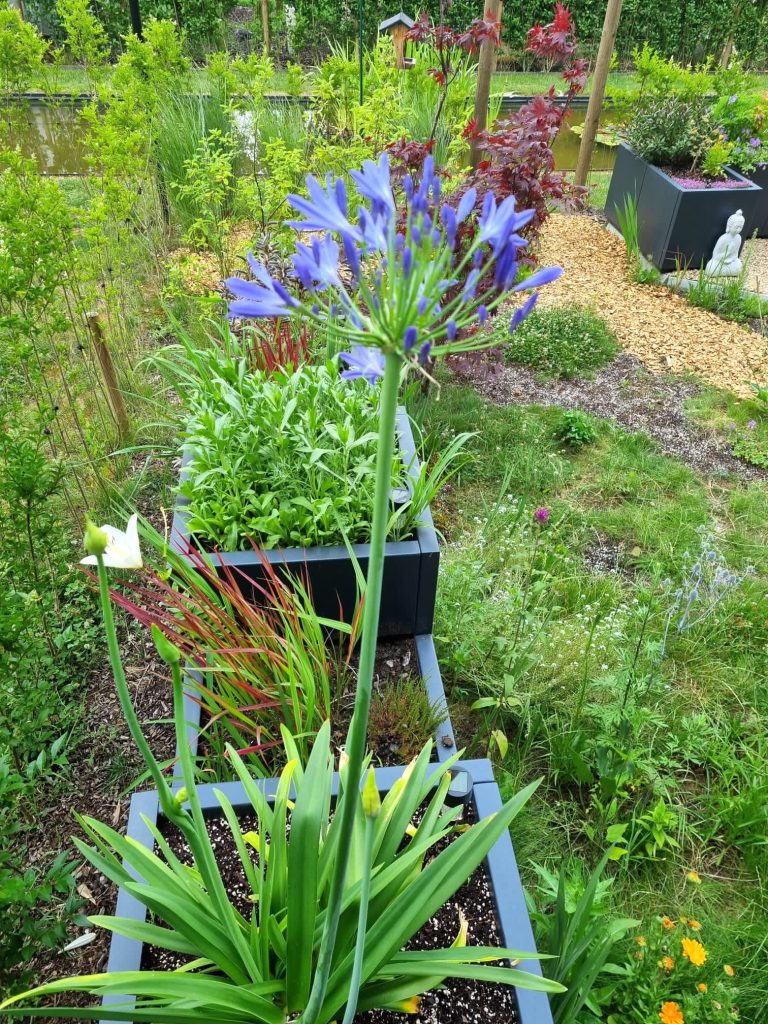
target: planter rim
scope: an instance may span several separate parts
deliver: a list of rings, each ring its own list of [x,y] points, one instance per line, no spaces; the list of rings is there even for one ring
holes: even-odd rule
[[[492,848],[484,861],[493,894],[501,942],[507,947],[533,953],[537,950],[510,835],[507,829]],[[472,797],[478,818],[482,819],[498,811],[503,804],[490,760],[470,759],[456,763],[456,769],[467,770],[473,781]],[[126,834],[149,850],[154,848],[154,840],[147,822],[155,824],[159,817],[159,798],[156,790],[146,790],[132,794]],[[140,969],[143,943],[113,933],[110,945],[107,973]],[[216,791],[227,796],[235,810],[252,806],[240,781],[219,784],[211,783],[199,785],[198,792],[204,812],[213,813],[220,809]],[[544,993],[515,988],[520,1024],[553,1024],[548,996]],[[147,909],[124,889],[119,887],[115,915],[141,921],[146,919]],[[376,785],[382,795],[389,791],[406,769],[402,766],[375,769]],[[253,781],[269,799],[277,790],[278,778]],[[542,976],[540,961],[525,961],[525,971]],[[102,1003],[107,1014],[109,1005],[126,998],[105,996]],[[433,762],[428,767],[428,778],[442,771],[442,765]],[[333,774],[332,796],[338,795],[338,773]],[[100,1024],[111,1024],[106,1014]]]

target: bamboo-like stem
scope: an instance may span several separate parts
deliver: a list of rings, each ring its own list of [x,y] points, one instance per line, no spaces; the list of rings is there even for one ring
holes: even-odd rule
[[[338,928],[364,760],[376,653],[392,475],[392,463],[395,445],[396,413],[399,389],[401,358],[398,353],[390,352],[385,355],[385,370],[381,389],[377,465],[370,550],[363,614],[363,630],[354,710],[346,741],[347,762],[344,788],[338,800],[339,830],[338,845],[329,894],[324,930],[321,941],[315,973],[308,1003],[300,1018],[301,1024],[316,1024],[325,998]]]

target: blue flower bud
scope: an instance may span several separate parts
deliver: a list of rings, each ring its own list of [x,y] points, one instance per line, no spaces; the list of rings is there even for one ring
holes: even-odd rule
[[[403,252],[402,257],[402,268],[403,274],[406,279],[410,276],[413,264],[413,254],[410,247],[406,247]]]
[[[455,340],[457,333],[457,325],[455,319],[451,318],[447,325],[447,337],[449,341]]]
[[[477,312],[478,320],[480,324],[484,324],[487,320],[489,315],[487,307],[484,305],[480,305]]]
[[[418,336],[418,329],[412,325],[406,329],[404,337],[404,348],[406,352],[411,350],[416,343]]]

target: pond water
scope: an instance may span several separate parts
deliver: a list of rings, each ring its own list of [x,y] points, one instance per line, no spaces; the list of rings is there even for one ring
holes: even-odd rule
[[[25,155],[36,159],[41,173],[60,176],[81,175],[87,173],[83,142],[83,126],[78,116],[80,105],[77,101],[65,101],[58,104],[35,102],[2,110],[2,134],[4,139],[9,138],[11,146],[19,146]],[[581,137],[571,129],[584,123],[586,108],[571,111],[566,126],[561,130],[554,147],[556,165],[559,170],[571,170],[575,168]],[[615,148],[597,143],[593,154],[592,170],[611,170],[615,161]]]

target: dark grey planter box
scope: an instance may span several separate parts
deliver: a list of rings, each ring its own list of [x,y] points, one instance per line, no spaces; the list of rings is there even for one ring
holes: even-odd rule
[[[414,637],[419,673],[423,679],[430,702],[442,708],[444,712],[444,717],[436,729],[434,739],[437,763],[441,763],[453,756],[456,749],[454,733],[432,635],[426,634]],[[187,730],[188,743],[193,755],[197,755],[200,732],[202,708],[197,698],[194,684],[191,680],[195,677],[201,679],[201,672],[189,669],[186,673],[184,700],[184,713]]]
[[[503,946],[536,953],[536,947],[511,840],[508,831],[494,845],[485,861],[496,904],[497,917]],[[477,817],[481,819],[497,812],[503,805],[490,762],[486,760],[469,760],[460,764],[469,773],[474,785],[472,796]],[[161,814],[156,790],[133,794],[130,806],[127,835],[148,849],[154,848],[154,839],[146,823],[157,824]],[[143,943],[114,934],[111,940],[107,972],[136,971],[141,967]],[[220,814],[220,806],[214,792],[217,788],[230,800],[236,812],[251,807],[240,782],[218,783],[198,787],[203,810],[209,814]],[[521,1024],[553,1024],[547,994],[520,989],[516,993]],[[146,908],[128,893],[119,889],[115,915],[143,922],[146,918]],[[402,767],[376,769],[376,782],[381,795],[389,791],[403,772]],[[256,781],[268,797],[275,797],[278,779]],[[541,975],[539,960],[524,961],[524,970]],[[126,1001],[124,996],[104,997],[105,1014],[110,1004]],[[334,776],[333,795],[338,792],[338,776]],[[439,765],[432,765],[431,772],[439,771]],[[110,1021],[106,1015],[101,1024]]]
[[[758,238],[768,238],[768,165],[763,165],[756,168],[747,175],[749,180],[763,189],[763,194],[757,204],[752,221],[747,222],[745,233],[746,237],[750,237],[756,233]]]
[[[351,621],[355,609],[358,589],[354,561],[346,545],[305,548],[282,548],[263,551],[207,552],[220,575],[224,564],[230,566],[249,600],[259,602],[258,585],[265,583],[263,557],[285,578],[302,576],[307,580],[315,609],[321,617],[338,620],[341,614],[347,622]],[[419,517],[422,525],[417,526],[413,539],[387,543],[380,613],[379,637],[431,634],[433,624],[439,561],[439,546],[430,511],[427,507]],[[397,427],[400,448],[412,480],[418,479],[420,467],[406,410],[398,410]],[[172,546],[184,556],[192,539],[187,526],[186,499],[179,497],[175,508],[172,529]],[[354,544],[351,550],[363,573],[367,574],[370,544]],[[180,473],[183,481],[188,460],[185,456]]]
[[[618,211],[622,210],[626,197],[635,197],[637,204],[639,250],[661,271],[674,271],[678,265],[698,269],[709,260],[718,237],[724,232],[728,218],[741,208],[748,228],[753,221],[764,194],[761,188],[733,170],[727,170],[730,177],[747,183],[746,187],[733,189],[684,189],[660,170],[636,155],[624,144],[620,144],[605,206],[606,217],[615,227],[619,228]]]

